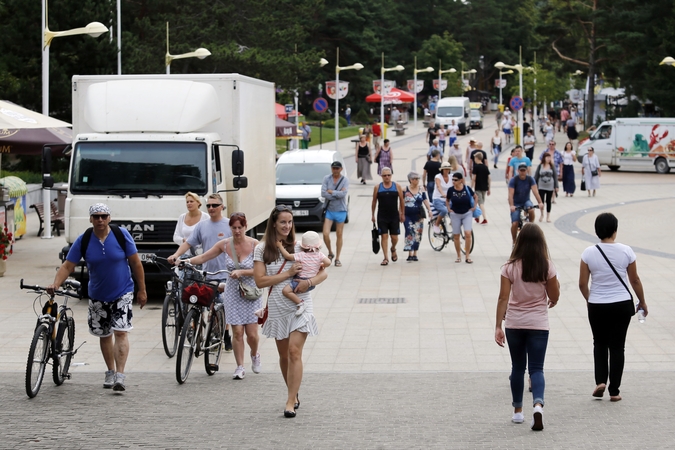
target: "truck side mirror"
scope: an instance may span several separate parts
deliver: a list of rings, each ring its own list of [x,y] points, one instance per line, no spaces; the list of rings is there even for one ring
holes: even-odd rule
[[[232,151],[231,165],[232,167],[232,174],[238,177],[244,174],[244,153],[241,149],[237,149]]]
[[[236,189],[240,189],[247,188],[248,184],[248,182],[247,177],[238,176],[233,179],[233,187]]]

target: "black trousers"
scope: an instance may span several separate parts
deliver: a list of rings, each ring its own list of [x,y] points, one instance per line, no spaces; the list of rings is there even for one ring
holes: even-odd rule
[[[551,190],[545,190],[539,189],[539,192],[543,202],[546,204],[546,209],[547,213],[551,213],[551,208],[553,191]]]
[[[619,395],[619,389],[621,382],[625,358],[625,343],[628,327],[632,317],[635,313],[635,308],[632,299],[620,302],[604,304],[588,303],[588,316],[594,340],[594,358],[595,380],[596,384],[606,383],[609,377],[608,389],[610,396]]]

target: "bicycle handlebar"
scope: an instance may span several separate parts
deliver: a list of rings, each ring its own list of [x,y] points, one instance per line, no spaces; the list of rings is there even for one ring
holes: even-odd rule
[[[68,279],[63,282],[67,290],[54,290],[54,295],[65,296],[81,299],[82,297],[79,291],[81,283],[76,280]],[[47,290],[47,288],[36,285],[27,285],[23,283],[23,278],[20,281],[20,288],[33,291],[37,293],[45,293]],[[73,289],[76,291],[70,290],[67,289]]]

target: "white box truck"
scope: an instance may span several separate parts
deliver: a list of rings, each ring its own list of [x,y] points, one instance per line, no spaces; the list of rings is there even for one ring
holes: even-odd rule
[[[104,202],[112,209],[112,223],[125,227],[132,234],[146,269],[146,277],[163,279],[166,275],[157,266],[145,263],[154,255],[166,257],[176,251],[173,235],[179,215],[186,211],[184,193],[191,191],[205,197],[214,192],[220,192],[227,206],[223,215],[244,211],[247,217],[249,232],[264,223],[275,204],[275,91],[272,83],[236,74],[170,75],[74,76],[72,80],[73,120],[73,144],[65,212],[65,235],[69,245],[90,226],[88,210],[93,203]],[[67,254],[68,246],[62,250],[62,259]],[[86,278],[83,267],[80,276]]]
[[[442,98],[438,101],[436,112],[436,124],[441,125],[450,125],[454,119],[456,125],[459,127],[459,133],[463,135],[471,132],[471,129],[469,120],[470,106],[470,100],[466,97],[448,97]]]
[[[607,165],[611,170],[616,171],[621,167],[636,169],[648,169],[653,168],[659,173],[668,173],[672,167],[675,167],[675,118],[620,118],[615,120],[603,122],[591,135],[589,139],[580,143],[577,156],[582,157],[586,155],[589,147],[593,147],[601,165]]]

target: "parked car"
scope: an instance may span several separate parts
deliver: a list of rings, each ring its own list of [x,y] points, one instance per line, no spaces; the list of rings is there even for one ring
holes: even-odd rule
[[[483,113],[479,110],[473,108],[470,112],[470,126],[471,128],[475,128],[482,129],[483,127],[483,121],[484,117]]]
[[[331,165],[334,161],[338,161],[344,165],[343,157],[339,152],[332,150],[294,150],[283,153],[278,159],[276,169],[276,205],[283,204],[291,208],[295,224],[310,227],[323,227],[322,213],[326,199],[321,196],[321,188],[324,177],[331,173]],[[346,221],[349,222],[349,210]],[[349,209],[349,196],[347,202]]]

